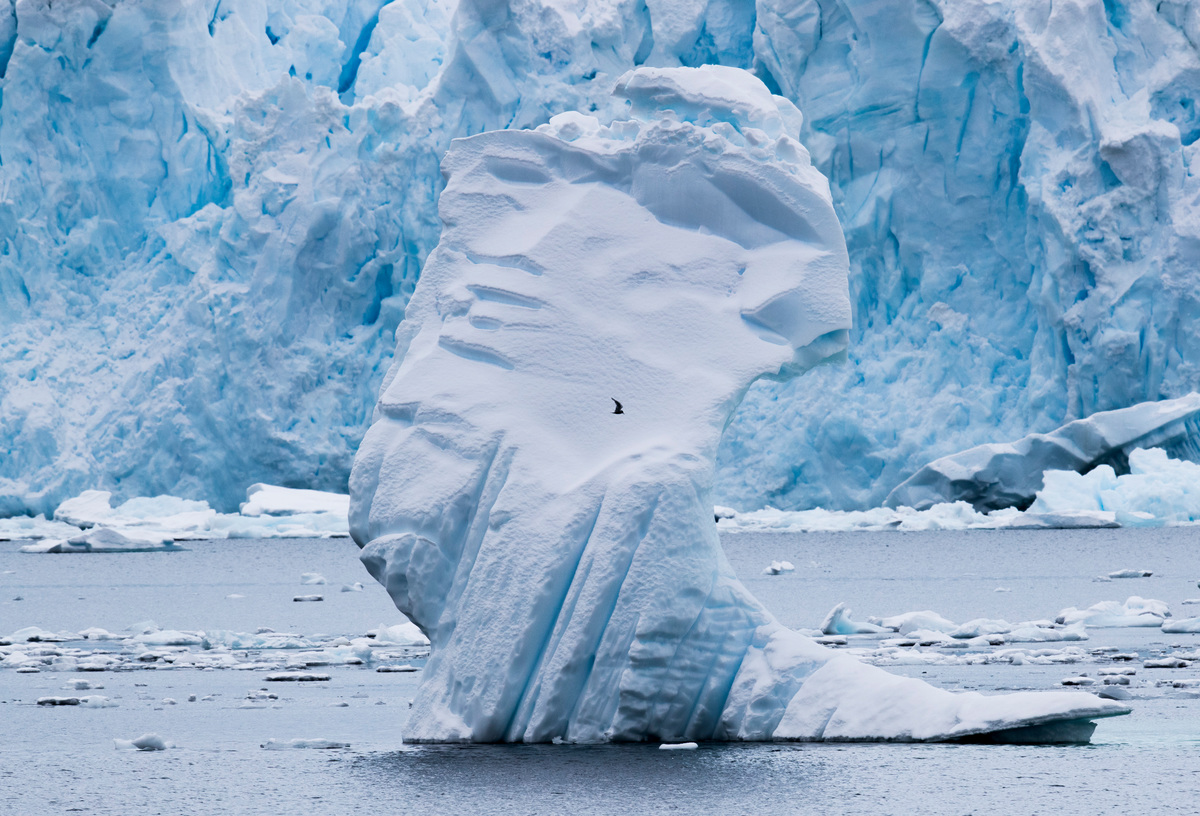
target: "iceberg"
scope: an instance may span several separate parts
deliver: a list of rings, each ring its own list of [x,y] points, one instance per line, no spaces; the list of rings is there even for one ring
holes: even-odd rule
[[[1200,393],[1193,393],[1179,399],[1145,403],[1118,410],[1097,413],[1045,434],[1031,434],[1015,442],[985,444],[930,462],[891,491],[885,503],[890,507],[909,506],[922,511],[940,503],[965,501],[981,512],[1014,507],[1028,509],[1044,486],[1043,474],[1047,471],[1072,471],[1085,474],[1103,466],[1116,475],[1131,472],[1130,456],[1136,449],[1155,448],[1178,459],[1200,459]],[[1093,509],[1082,505],[1068,505],[1065,510]],[[1053,512],[1048,502],[1041,502],[1042,512]]]
[[[404,733],[406,741],[551,742],[746,740],[922,740],[999,738],[1085,741],[1097,719],[1129,710],[1087,694],[956,695],[867,665],[783,627],[736,579],[717,537],[711,492],[718,440],[748,388],[761,377],[788,378],[844,354],[850,320],[846,251],[825,181],[796,137],[801,112],[745,71],[712,65],[704,68],[640,68],[616,85],[629,117],[606,125],[582,112],[560,113],[535,130],[486,132],[455,142],[443,162],[442,233],[397,333],[397,350],[351,475],[350,527],[365,566],[432,645]]]

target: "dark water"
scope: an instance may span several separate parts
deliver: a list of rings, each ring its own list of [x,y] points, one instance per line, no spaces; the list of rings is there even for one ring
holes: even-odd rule
[[[367,668],[333,667],[331,682],[281,689],[275,706],[247,711],[238,705],[247,692],[264,686],[262,674],[246,671],[146,670],[88,675],[121,705],[105,709],[37,707],[37,696],[59,693],[72,674],[19,674],[0,667],[0,814],[396,814],[594,814],[689,813],[738,814],[1015,814],[1200,813],[1200,693],[1170,686],[1170,681],[1200,678],[1196,668],[1138,671],[1131,716],[1101,722],[1092,746],[1058,747],[943,745],[703,745],[696,751],[661,751],[652,746],[403,746],[399,735],[418,674],[379,674]],[[1200,596],[1200,529],[938,533],[740,534],[724,538],[731,560],[753,590],[790,626],[815,626],[834,603],[847,601],[859,618],[929,608],[960,622],[974,617],[1051,618],[1062,608],[1139,595],[1168,601],[1177,616],[1200,613],[1181,601]],[[347,541],[267,541],[263,542],[195,542],[188,553],[105,556],[32,556],[0,543],[0,635],[27,625],[74,629],[97,625],[116,631],[147,617],[173,628],[251,631],[264,624],[283,631],[352,633],[397,620],[381,590],[340,594],[340,583],[366,579]],[[959,665],[905,665],[894,669],[952,689],[1055,688],[1062,676],[1097,670],[1098,665]],[[1112,645],[1142,652],[1200,648],[1200,635],[1163,635],[1157,630],[1094,630],[1084,648]],[[262,750],[265,740],[301,737],[347,740],[350,750]],[[324,604],[293,604],[301,572],[320,571],[330,580]],[[155,754],[114,750],[113,738],[128,739],[153,730],[179,747]],[[1155,571],[1152,578],[1095,583],[1095,576],[1126,567]],[[793,561],[796,573],[769,577],[758,574],[774,558]],[[192,693],[211,702],[183,702]]]

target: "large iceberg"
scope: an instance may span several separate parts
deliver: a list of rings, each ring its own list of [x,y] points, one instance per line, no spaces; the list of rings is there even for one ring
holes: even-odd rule
[[[807,113],[801,136],[831,184],[834,208],[845,229],[852,273],[850,366],[818,370],[801,382],[756,383],[735,415],[720,449],[716,495],[739,508],[869,508],[929,460],[995,439],[1048,431],[1072,419],[1199,389],[1196,265],[1200,244],[1196,158],[1200,133],[1200,9],[1188,0],[1066,0],[1051,4],[969,0],[775,0],[668,3],[633,0],[177,0],[169,3],[0,1],[0,512],[41,514],[90,487],[124,498],[172,493],[234,512],[249,481],[342,491],[419,269],[438,238],[439,163],[452,138],[494,129],[535,127],[566,110],[590,111],[603,123],[623,116],[608,100],[615,80],[632,67],[716,63],[749,69]]]
[[[364,563],[405,614],[427,634],[433,647],[403,736],[411,741],[802,740],[1087,740],[1095,719],[1128,710],[1086,694],[957,695],[868,666],[783,627],[736,579],[717,539],[710,496],[718,440],[749,386],[761,377],[790,377],[844,352],[850,317],[845,248],[826,183],[795,136],[802,118],[796,108],[743,70],[711,67],[635,70],[617,84],[630,118],[606,126],[582,113],[562,113],[534,131],[488,132],[455,142],[444,162],[443,231],[398,331],[397,353],[352,472],[350,523]]]

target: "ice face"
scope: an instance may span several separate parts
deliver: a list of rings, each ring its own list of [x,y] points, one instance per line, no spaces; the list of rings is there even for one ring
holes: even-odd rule
[[[639,69],[617,85],[631,99],[634,118],[605,127],[581,114],[563,114],[535,131],[489,132],[456,142],[444,162],[443,231],[400,328],[397,354],[351,476],[351,528],[367,568],[431,641],[432,649],[404,736],[412,741],[555,741],[741,739],[938,739],[1125,711],[1085,695],[1014,697],[1003,703],[940,691],[839,656],[779,625],[734,576],[718,541],[709,494],[719,436],[749,385],[761,376],[789,377],[843,351],[848,323],[847,258],[825,184],[785,125],[799,120],[794,107],[736,68]]]
[[[764,0],[755,4],[440,0],[243,0],[67,5],[0,0],[0,443],[0,514],[51,512],[59,502],[92,487],[126,497],[172,493],[234,512],[253,481],[342,491],[421,265],[438,240],[439,162],[453,138],[503,128],[532,128],[567,110],[589,111],[604,123],[626,115],[608,101],[614,82],[633,66],[717,63],[750,69],[807,113],[801,137],[831,184],[834,207],[847,235],[854,323],[849,367],[816,371],[800,382],[758,382],[741,405],[722,444],[715,497],[738,508],[869,508],[929,460],[990,441],[1048,431],[1091,413],[1184,394],[1199,387],[1196,331],[1197,153],[1200,11],[1183,0],[1080,0],[1048,6],[973,0],[907,4],[881,0]]]

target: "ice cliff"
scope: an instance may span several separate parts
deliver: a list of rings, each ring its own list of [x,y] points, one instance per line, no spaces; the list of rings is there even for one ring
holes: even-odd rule
[[[733,575],[712,522],[711,488],[719,437],[750,385],[762,377],[786,380],[844,351],[849,324],[848,257],[826,184],[795,137],[800,112],[743,70],[711,66],[631,71],[616,86],[632,117],[606,125],[582,113],[562,113],[534,131],[491,131],[454,142],[442,166],[448,182],[439,202],[444,228],[397,332],[397,353],[351,475],[351,529],[366,567],[431,641],[432,650],[403,735],[410,741],[947,740],[993,734],[1000,740],[1087,741],[1095,719],[1128,710],[1088,694],[955,695],[837,654],[780,625]]]
[[[758,383],[741,405],[721,445],[715,497],[737,507],[871,507],[924,463],[974,445],[1046,431],[1095,412],[1186,393],[1199,387],[1196,270],[1200,249],[1200,188],[1192,171],[1200,128],[1200,7],[1185,0],[930,0],[699,0],[687,3],[630,0],[181,0],[177,2],[0,0],[0,513],[43,512],[87,488],[110,490],[119,498],[170,492],[232,510],[252,481],[342,491],[421,264],[438,239],[439,163],[452,138],[496,129],[533,127],[566,110],[591,111],[604,123],[621,114],[608,101],[616,79],[632,67],[717,63],[749,69],[806,113],[801,138],[828,179],[849,249],[852,323],[849,364],[788,383]]]

